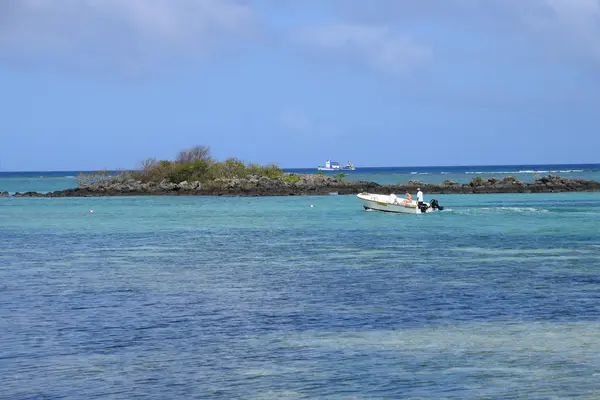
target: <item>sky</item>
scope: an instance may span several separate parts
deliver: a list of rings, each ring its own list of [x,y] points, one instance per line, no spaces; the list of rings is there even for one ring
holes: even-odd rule
[[[79,170],[137,168],[144,158],[173,159],[179,150],[196,145],[208,145],[217,159],[235,157],[248,162],[276,163],[285,168],[318,166],[328,159],[365,166],[490,165],[556,163],[599,163],[600,131],[600,0],[303,0],[0,0],[0,171]]]

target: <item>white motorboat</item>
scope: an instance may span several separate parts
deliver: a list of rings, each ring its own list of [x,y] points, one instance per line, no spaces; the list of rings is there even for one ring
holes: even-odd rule
[[[424,202],[421,208],[415,200],[409,201],[403,198],[399,198],[393,194],[389,195],[375,194],[363,192],[357,195],[358,198],[362,200],[365,210],[374,210],[386,212],[412,214],[428,213],[438,210],[443,210],[443,207],[439,205],[437,200],[433,199],[429,202]]]

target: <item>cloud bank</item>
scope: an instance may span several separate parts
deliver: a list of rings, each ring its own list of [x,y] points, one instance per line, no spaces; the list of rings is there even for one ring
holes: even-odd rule
[[[256,27],[256,17],[252,9],[242,2],[233,0],[17,0],[0,1],[0,58],[7,62],[47,62],[75,64],[85,68],[97,66],[135,66],[149,60],[172,56],[204,55],[227,39],[237,39],[247,37]]]
[[[471,36],[497,40],[505,39],[526,41],[531,44],[531,51],[552,58],[569,58],[576,57],[593,61],[600,65],[600,0],[487,0],[483,1],[463,0],[422,0],[416,1],[394,0],[381,0],[372,2],[378,7],[360,7],[341,0],[331,0],[335,3],[341,17],[348,20],[367,22],[374,25],[391,24],[407,29],[421,30],[425,28],[434,31],[443,26],[452,26],[456,32],[469,32]]]
[[[159,64],[173,58],[207,56],[227,45],[258,37],[268,42],[268,35],[287,38],[289,45],[318,50],[330,57],[339,57],[367,65],[380,72],[398,74],[435,60],[439,51],[464,45],[458,38],[455,43],[449,43],[441,32],[460,32],[464,35],[488,40],[492,56],[505,57],[515,55],[509,41],[527,41],[531,55],[556,60],[586,60],[600,67],[600,0],[418,0],[373,0],[368,3],[339,0],[323,0],[316,2],[280,0],[4,0],[0,2],[0,63],[38,65],[55,64],[87,69],[111,68],[116,66],[134,71],[153,62]],[[282,21],[295,21],[281,30]],[[503,39],[504,47],[494,48]],[[256,37],[256,32],[268,34]]]

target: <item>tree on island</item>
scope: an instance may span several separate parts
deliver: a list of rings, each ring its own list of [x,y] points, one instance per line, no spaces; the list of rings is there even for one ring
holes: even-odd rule
[[[174,160],[158,160],[154,158],[148,158],[142,161],[140,169],[132,171],[124,171],[112,177],[107,171],[100,171],[90,174],[80,173],[77,177],[78,184],[83,187],[99,180],[113,179],[117,181],[132,180],[148,183],[159,183],[165,181],[177,184],[185,181],[190,182],[198,181],[204,183],[213,182],[219,179],[244,178],[251,176],[270,178],[283,178],[283,170],[275,164],[271,164],[264,166],[252,163],[246,163],[236,158],[228,158],[223,161],[217,161],[211,155],[210,146],[196,146],[179,152]]]

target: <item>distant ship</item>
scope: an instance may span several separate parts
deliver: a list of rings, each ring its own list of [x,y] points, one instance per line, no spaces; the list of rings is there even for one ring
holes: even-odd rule
[[[318,166],[318,170],[321,171],[339,171],[354,170],[356,169],[350,160],[346,165],[342,167],[339,162],[327,160],[324,166]]]

